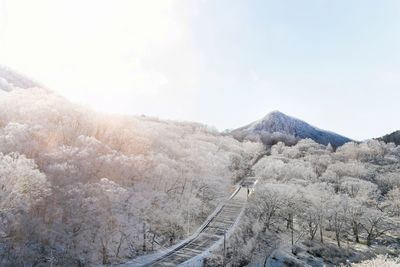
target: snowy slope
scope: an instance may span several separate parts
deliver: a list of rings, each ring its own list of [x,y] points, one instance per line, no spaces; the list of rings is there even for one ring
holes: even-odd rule
[[[288,138],[297,139],[302,139],[309,138],[321,144],[326,145],[330,143],[332,146],[337,147],[343,145],[343,144],[353,140],[335,133],[319,129],[303,121],[286,115],[279,111],[275,111],[270,113],[262,119],[245,126],[232,131],[231,134],[238,139],[245,139],[248,137],[260,137],[261,141],[267,134],[274,135],[279,134]]]
[[[6,91],[8,92],[18,88],[26,89],[36,87],[41,87],[39,84],[29,79],[24,76],[9,69],[3,66],[0,66],[0,91]]]

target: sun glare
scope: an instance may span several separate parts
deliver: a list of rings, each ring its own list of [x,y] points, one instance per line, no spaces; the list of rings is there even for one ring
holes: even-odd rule
[[[124,112],[120,104],[129,101],[133,104],[138,96],[162,98],[169,80],[175,78],[164,71],[163,67],[169,63],[169,69],[174,69],[174,62],[180,62],[166,55],[178,45],[182,54],[189,49],[185,44],[183,28],[180,22],[176,1],[165,0],[159,1],[119,1],[117,6],[113,1],[28,1],[2,1],[2,12],[7,14],[0,23],[2,35],[0,35],[2,47],[0,54],[1,62],[33,77],[52,89],[71,99],[107,112]]]

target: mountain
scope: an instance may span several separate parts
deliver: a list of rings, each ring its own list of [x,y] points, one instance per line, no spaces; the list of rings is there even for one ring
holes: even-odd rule
[[[271,145],[279,141],[283,141],[287,144],[294,144],[300,139],[304,139],[308,138],[312,139],[318,143],[325,145],[331,144],[335,148],[353,140],[332,132],[319,129],[301,120],[284,114],[278,111],[275,111],[270,113],[262,119],[240,128],[231,131],[231,133],[235,138],[240,140],[247,139],[258,139],[267,145]]]
[[[400,130],[398,131],[396,131],[390,134],[388,134],[382,137],[378,138],[377,139],[377,140],[384,141],[386,143],[393,143],[397,146],[400,145]]]
[[[42,87],[41,85],[18,73],[7,68],[8,67],[0,66],[0,91],[6,91],[8,92],[18,88],[26,89],[36,87]]]

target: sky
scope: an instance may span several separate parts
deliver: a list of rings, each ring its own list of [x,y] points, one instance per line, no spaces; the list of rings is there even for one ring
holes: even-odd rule
[[[357,140],[375,137],[400,129],[399,109],[400,89],[400,0],[302,0],[141,0],[0,0],[0,64],[23,73],[74,102],[80,103],[102,112],[155,116],[164,119],[203,122],[221,130],[239,127],[261,118],[271,111],[277,110],[306,121],[318,127],[336,132]]]

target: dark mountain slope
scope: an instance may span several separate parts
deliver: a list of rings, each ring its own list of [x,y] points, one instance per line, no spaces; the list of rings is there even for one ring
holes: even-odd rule
[[[398,131],[396,131],[390,134],[388,134],[382,137],[378,138],[377,139],[377,140],[384,141],[386,143],[393,143],[397,146],[400,145],[400,130]]]

